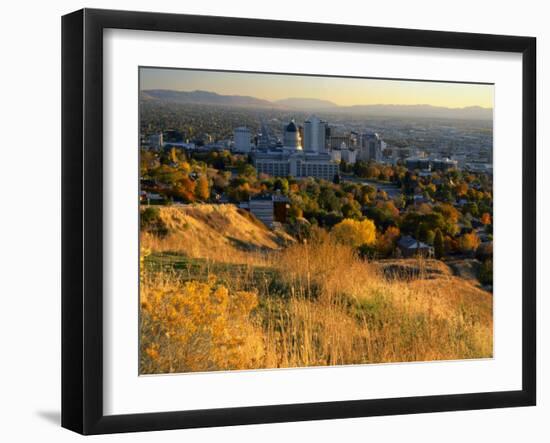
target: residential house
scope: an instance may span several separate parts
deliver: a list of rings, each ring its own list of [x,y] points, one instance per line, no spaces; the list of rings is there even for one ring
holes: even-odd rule
[[[412,257],[416,256],[431,257],[434,255],[434,248],[427,244],[417,240],[411,236],[403,236],[398,240],[397,246],[401,253],[402,257]]]

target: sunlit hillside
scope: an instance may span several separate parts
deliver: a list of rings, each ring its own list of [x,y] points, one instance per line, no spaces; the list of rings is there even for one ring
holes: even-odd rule
[[[287,233],[270,231],[252,216],[232,205],[196,205],[176,207],[161,207],[142,231],[141,326],[141,373],[157,373],[394,362],[444,360],[492,357],[492,294],[480,288],[478,282],[458,277],[443,261],[418,259],[369,261],[360,258],[355,248],[338,242],[323,229],[306,242],[296,242]]]

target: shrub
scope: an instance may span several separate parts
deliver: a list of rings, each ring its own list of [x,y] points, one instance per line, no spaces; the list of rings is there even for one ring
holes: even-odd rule
[[[480,267],[478,274],[478,278],[481,284],[486,285],[493,285],[493,263],[492,258],[484,261]]]
[[[160,238],[166,237],[168,234],[168,228],[165,222],[161,217],[159,208],[155,207],[148,207],[140,212],[140,230],[143,232],[148,232]]]
[[[187,282],[183,285],[173,281],[152,283],[147,281],[142,283],[141,306],[141,350],[140,373],[164,373],[256,368],[260,366],[263,353],[263,344],[261,330],[257,329],[249,318],[258,303],[257,296],[253,292],[237,291],[231,294],[225,286],[215,284],[212,278],[206,283],[195,281]]]

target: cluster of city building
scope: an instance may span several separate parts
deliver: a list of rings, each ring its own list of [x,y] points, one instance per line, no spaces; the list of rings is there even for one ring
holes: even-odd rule
[[[271,136],[266,125],[262,123],[260,133],[255,137],[256,143],[253,142],[252,132],[247,127],[239,127],[234,130],[234,138],[233,151],[250,154],[258,172],[274,176],[312,177],[332,180],[339,172],[339,165],[341,161],[352,164],[359,160],[366,160],[381,161],[384,143],[375,132],[366,132],[362,134],[339,135],[331,134],[331,129],[327,123],[313,114],[301,125],[297,125],[293,119],[283,127],[283,135],[281,139]]]
[[[483,148],[469,150],[456,148],[454,141],[452,148],[444,143],[438,148],[423,149],[412,146],[403,147],[387,146],[378,133],[356,127],[342,130],[337,124],[331,125],[313,114],[301,124],[293,120],[283,125],[281,134],[273,135],[263,121],[258,133],[245,126],[234,128],[233,139],[211,141],[198,147],[192,142],[167,142],[163,132],[149,136],[145,144],[154,149],[161,149],[168,145],[190,150],[230,149],[238,153],[249,154],[257,171],[272,176],[311,177],[332,180],[340,173],[340,165],[344,162],[351,165],[359,161],[370,161],[389,164],[403,164],[410,170],[417,170],[425,176],[437,171],[445,171],[455,168],[492,174],[492,148],[485,147],[491,140],[475,140]],[[165,131],[171,141],[170,131]]]

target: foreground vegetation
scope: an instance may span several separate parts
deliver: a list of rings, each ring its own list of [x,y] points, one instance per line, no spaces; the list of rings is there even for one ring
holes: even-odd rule
[[[449,267],[440,261],[418,259],[369,262],[362,258],[354,245],[343,242],[323,229],[314,229],[306,242],[296,242],[283,233],[273,233],[238,211],[227,208],[218,215],[202,206],[197,214],[197,208],[162,208],[163,234],[142,232],[142,243],[140,372],[144,374],[221,370],[482,358],[492,356],[492,294],[479,288],[477,282],[454,276]],[[241,239],[237,244],[231,240],[235,237]]]

